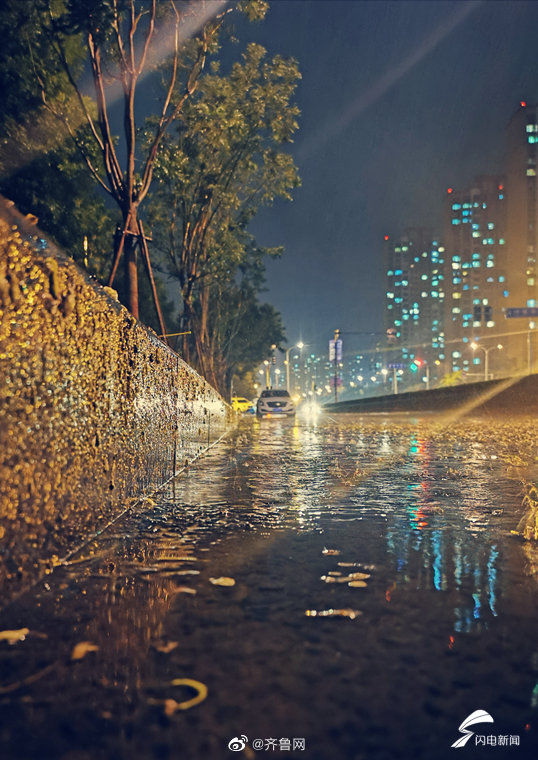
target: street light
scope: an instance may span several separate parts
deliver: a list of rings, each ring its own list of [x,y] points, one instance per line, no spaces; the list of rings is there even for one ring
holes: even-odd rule
[[[290,393],[290,383],[289,362],[289,353],[293,348],[297,348],[301,351],[304,346],[304,342],[300,341],[294,345],[288,348],[285,353],[286,357],[285,359],[286,371],[286,390]]]
[[[503,345],[499,343],[495,346],[491,346],[487,348],[478,344],[477,342],[473,342],[469,345],[474,352],[478,349],[483,350],[485,358],[484,365],[484,380],[487,381],[489,376],[489,352],[496,349],[501,350],[503,349]]]
[[[270,386],[270,363],[268,360],[264,360],[265,369],[266,377],[266,387],[269,388]]]

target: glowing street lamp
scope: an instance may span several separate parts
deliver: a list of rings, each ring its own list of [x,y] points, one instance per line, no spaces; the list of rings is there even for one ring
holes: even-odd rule
[[[493,350],[503,350],[503,345],[499,343],[499,344],[491,346],[487,348],[478,344],[477,342],[473,341],[470,346],[473,352],[479,349],[483,351],[485,359],[484,362],[484,380],[487,381],[489,377],[489,352]]]
[[[288,348],[285,353],[286,357],[285,359],[286,371],[286,390],[290,393],[290,382],[289,361],[289,357],[290,351],[294,348],[298,348],[301,352],[305,344],[301,341],[300,341],[294,345]]]

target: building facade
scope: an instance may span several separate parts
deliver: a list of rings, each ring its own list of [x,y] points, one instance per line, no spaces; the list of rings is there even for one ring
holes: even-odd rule
[[[445,288],[444,311],[445,353],[444,359],[446,372],[461,372],[471,379],[482,379],[484,375],[485,352],[495,340],[501,345],[496,337],[504,328],[504,313],[509,297],[508,279],[506,225],[506,194],[504,177],[500,175],[483,175],[476,178],[471,186],[463,189],[448,188],[445,203],[444,243],[445,247],[444,274]],[[491,363],[498,366],[504,362],[504,357],[490,356]]]
[[[522,102],[507,126],[505,164],[507,204],[507,224],[506,233],[508,249],[507,284],[508,291],[507,306],[513,308],[538,307],[538,283],[536,261],[538,246],[537,156],[538,140],[538,106]],[[505,319],[505,331],[517,333],[509,340],[514,368],[524,371],[536,366],[535,355],[538,348],[535,344],[535,338],[526,332],[538,325],[538,319]]]
[[[392,239],[386,236],[384,253],[386,280],[385,305],[385,328],[388,338],[387,364],[407,364],[415,358],[421,358],[429,365],[432,381],[439,373],[440,362],[444,359],[443,303],[445,299],[444,274],[445,250],[428,228],[415,227],[406,229],[402,236]]]

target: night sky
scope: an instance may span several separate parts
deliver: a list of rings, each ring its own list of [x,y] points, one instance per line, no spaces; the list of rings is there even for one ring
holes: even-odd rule
[[[441,230],[443,197],[448,186],[463,186],[479,173],[496,172],[502,167],[504,128],[521,99],[538,100],[538,2],[363,2],[359,0],[274,0],[264,23],[237,28],[241,41],[257,41],[273,53],[297,57],[303,78],[296,96],[301,111],[300,128],[292,149],[303,182],[292,204],[280,202],[258,216],[252,228],[262,245],[285,245],[284,257],[268,265],[268,292],[263,295],[283,313],[289,344],[301,338],[320,351],[336,327],[352,331],[381,331],[384,284],[381,255],[384,234],[398,234],[404,227],[423,224]],[[363,339],[349,337],[346,347],[360,349]]]

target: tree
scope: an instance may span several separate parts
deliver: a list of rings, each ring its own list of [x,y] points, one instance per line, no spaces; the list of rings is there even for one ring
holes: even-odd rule
[[[212,346],[212,355],[220,357],[220,365],[216,367],[214,382],[224,396],[229,397],[233,377],[244,378],[270,354],[271,345],[278,345],[285,341],[285,336],[281,316],[271,304],[260,303],[255,292],[251,289],[231,288],[226,294],[226,298],[216,298],[212,302],[216,308],[211,323],[213,328],[211,332]]]
[[[85,170],[74,148],[62,138],[58,139],[58,127],[56,119],[42,109],[41,93],[36,83],[32,56],[38,58],[42,69],[47,70],[50,89],[56,98],[68,82],[41,30],[41,21],[33,0],[5,0],[0,18],[0,90],[2,94],[2,108],[0,112],[0,192],[11,199],[23,213],[31,212],[39,217],[39,226],[54,238],[63,250],[81,263],[86,263],[94,274],[105,275],[105,253],[110,246],[110,229],[113,224],[112,216]],[[80,59],[80,51],[74,48],[68,52],[72,66]]]
[[[230,8],[218,0],[191,5],[169,0],[159,3],[155,0],[36,0],[39,10],[48,18],[42,29],[70,85],[78,112],[78,121],[72,119],[72,101],[56,97],[50,86],[49,70],[34,58],[36,76],[40,84],[43,102],[62,124],[74,143],[92,177],[117,205],[122,217],[121,235],[116,236],[114,261],[109,281],[112,284],[120,257],[123,252],[128,306],[135,317],[139,315],[137,252],[139,246],[148,270],[157,308],[158,304],[145,237],[139,210],[150,189],[157,152],[169,127],[180,115],[195,91],[208,54],[216,50],[219,31]],[[136,97],[141,79],[149,72],[161,71],[163,86],[160,108],[153,122],[152,135],[141,154],[137,141]],[[87,52],[95,100],[91,103],[84,93],[81,65],[73,65],[69,49],[76,42]],[[123,100],[123,138],[119,144],[113,134],[110,110],[116,91]],[[253,18],[263,16],[267,7],[264,0],[243,0],[236,6]],[[100,155],[100,165],[95,161],[94,150]],[[189,30],[199,30],[189,39]]]
[[[248,230],[248,225],[262,205],[270,205],[277,198],[291,199],[291,190],[299,185],[297,170],[290,155],[278,147],[290,142],[297,127],[298,108],[291,102],[300,75],[295,61],[276,56],[266,61],[266,51],[259,45],[249,44],[240,61],[233,65],[228,75],[220,75],[217,62],[212,63],[212,72],[200,78],[197,95],[184,107],[177,135],[168,135],[162,142],[155,165],[156,184],[151,212],[156,245],[163,252],[167,271],[179,284],[183,330],[192,330],[193,337],[184,341],[184,353],[205,375],[221,385],[227,372],[218,366],[224,356],[215,349],[221,342],[215,340],[217,320],[213,319],[213,335],[210,331],[210,313],[222,299],[233,299],[237,286],[244,296],[245,288],[237,284],[236,275],[240,269],[258,272],[260,286],[263,272],[263,256],[280,254],[280,249],[260,248]]]

